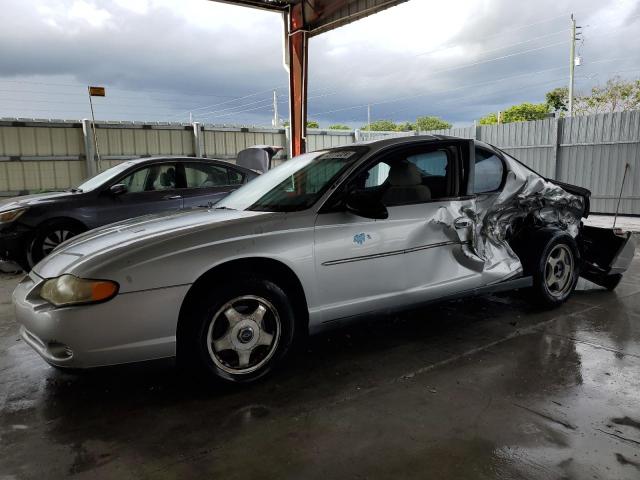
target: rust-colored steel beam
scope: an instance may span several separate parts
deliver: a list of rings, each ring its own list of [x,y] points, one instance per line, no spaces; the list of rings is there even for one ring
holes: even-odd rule
[[[288,43],[289,65],[290,107],[290,127],[291,157],[296,156],[306,152],[307,93],[308,65],[308,34],[304,28],[305,24],[302,4],[292,6],[288,15]]]

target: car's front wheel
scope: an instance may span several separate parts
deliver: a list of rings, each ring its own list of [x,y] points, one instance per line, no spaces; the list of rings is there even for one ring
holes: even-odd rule
[[[33,267],[37,263],[52,252],[56,247],[65,241],[81,233],[86,230],[81,225],[70,221],[62,220],[55,220],[43,224],[38,229],[34,235],[27,249],[26,259],[29,267]]]
[[[238,276],[225,286],[218,285],[214,290],[200,289],[186,320],[192,325],[178,333],[178,362],[198,366],[214,378],[234,383],[246,383],[257,380],[271,371],[286,355],[292,344],[295,331],[294,312],[285,292],[273,281],[265,277],[248,274]]]

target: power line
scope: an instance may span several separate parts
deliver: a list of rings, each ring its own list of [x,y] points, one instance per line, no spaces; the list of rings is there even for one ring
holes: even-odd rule
[[[318,112],[311,114],[315,116],[324,115],[359,108],[366,108],[369,104],[374,106],[379,105],[398,102],[398,101],[409,100],[426,96],[452,92],[464,89],[488,85],[525,76],[531,76],[552,71],[567,68],[563,66],[559,66],[532,72],[528,72],[499,78],[488,81],[465,85],[443,90],[438,90],[414,95],[399,97],[393,99],[371,103],[361,104],[323,112]],[[626,59],[628,57],[619,57],[617,58],[597,60],[589,63],[591,64],[611,62]]]
[[[214,107],[231,103],[248,98],[269,92],[280,89],[285,87],[275,87],[270,89],[252,93],[244,96],[231,99],[227,101],[205,106],[203,106],[182,112],[182,114],[196,111]]]
[[[259,100],[245,104],[227,108],[205,112],[198,113],[199,116],[205,116],[211,114],[215,114],[236,109],[254,105],[261,103],[267,102],[272,103],[273,99],[271,98],[267,98],[269,99],[265,99]]]
[[[396,99],[378,102],[371,103],[371,105],[378,105],[408,99],[416,98],[433,94],[433,92],[427,93],[396,98]],[[356,108],[362,108],[368,104],[361,104],[334,110],[323,112],[314,113],[313,115],[320,115],[339,112]],[[473,62],[475,63],[459,66],[452,69],[448,69],[447,71],[457,70],[458,69],[476,65],[479,62]],[[490,61],[494,61],[506,58],[506,56],[502,56],[504,57],[499,57],[483,61],[484,64]],[[445,70],[441,70],[433,73],[440,73]],[[520,52],[520,54],[525,53],[529,53],[527,52]],[[543,48],[550,48],[548,46]]]
[[[146,89],[142,90],[127,89],[111,86],[107,82],[106,86],[109,91],[134,92],[140,94],[156,93],[157,94],[186,96],[195,97],[227,98],[233,99],[237,97],[227,95],[207,94],[203,94],[185,93],[177,91],[167,90],[150,90]],[[55,83],[51,82],[43,82],[24,80],[14,80],[0,79],[0,82],[8,83],[34,85],[55,86],[59,86],[76,88],[82,90],[86,89],[86,85],[78,83],[78,84]],[[72,93],[60,92],[56,93],[72,95]]]
[[[272,109],[272,104],[270,103],[271,104],[255,107],[253,108],[240,111],[227,113],[224,114],[214,115],[207,116],[206,119],[213,118],[217,118],[229,116],[258,110],[263,109]],[[280,103],[287,103],[285,102],[277,102]]]
[[[528,40],[514,43],[497,48],[482,51],[477,53],[480,55],[494,51],[500,50],[527,43],[536,40],[565,33],[566,35],[566,29],[549,34],[541,36]],[[335,83],[330,87],[326,87],[320,90],[320,94],[308,97],[310,99],[321,98],[335,95],[341,92],[341,90],[330,90],[338,85]],[[428,54],[436,53],[464,45],[459,43],[451,45],[430,51],[412,55],[408,58],[414,58]],[[392,64],[394,60],[377,64],[375,70],[383,69]],[[475,40],[481,42],[502,34],[495,34]],[[609,21],[591,28],[597,29],[613,22]],[[355,66],[345,72],[344,77],[350,72],[360,67]],[[535,23],[515,28],[517,29],[522,28],[540,23],[545,23],[545,21]],[[454,71],[447,69],[436,71],[430,73],[442,73],[448,71]],[[559,42],[543,48],[551,48],[549,47],[563,44],[565,42]],[[640,15],[635,15],[624,20],[628,20],[639,18]],[[518,54],[527,53],[527,51],[523,52],[515,52]],[[561,16],[551,17],[554,18],[560,18]],[[508,57],[497,57],[499,59]],[[468,64],[475,65],[480,63]]]

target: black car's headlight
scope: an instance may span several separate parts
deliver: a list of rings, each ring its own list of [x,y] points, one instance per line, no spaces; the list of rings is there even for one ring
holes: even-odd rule
[[[27,211],[28,207],[22,207],[20,208],[16,208],[0,212],[0,224],[6,223],[10,223],[14,221]]]
[[[56,306],[65,306],[96,303],[106,301],[112,298],[118,293],[119,287],[118,283],[107,280],[96,280],[79,278],[69,274],[64,274],[62,276],[45,281],[40,291],[40,297],[52,304]]]

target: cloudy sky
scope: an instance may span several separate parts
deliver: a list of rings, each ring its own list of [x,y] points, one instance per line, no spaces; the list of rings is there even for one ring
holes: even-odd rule
[[[85,87],[90,84],[107,86],[107,98],[95,100],[96,118],[106,120],[188,121],[190,112],[195,120],[217,124],[270,125],[273,90],[277,92],[281,117],[287,118],[287,77],[282,65],[282,20],[277,14],[199,0],[1,0],[4,21],[0,34],[0,117],[80,119],[90,116]],[[640,0],[539,0],[532,2],[505,0],[412,1],[312,39],[310,48],[309,117],[324,126],[342,122],[356,127],[366,123],[366,104],[371,104],[373,119],[413,120],[419,115],[438,115],[458,125],[469,124],[483,115],[523,101],[542,102],[546,91],[567,84],[569,47],[569,14],[575,13],[585,39],[577,46],[583,62],[576,72],[577,91],[585,91],[615,75],[625,78],[640,78]]]

